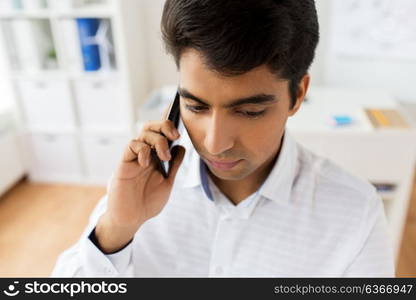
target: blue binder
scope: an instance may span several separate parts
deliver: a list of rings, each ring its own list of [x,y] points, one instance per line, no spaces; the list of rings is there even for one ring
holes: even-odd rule
[[[81,51],[83,60],[84,70],[87,71],[95,71],[100,69],[101,65],[99,47],[94,41],[94,37],[96,34],[101,20],[94,18],[76,18],[78,29],[81,46]]]

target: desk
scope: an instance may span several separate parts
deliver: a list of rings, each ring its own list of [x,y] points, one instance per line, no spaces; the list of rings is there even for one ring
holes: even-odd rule
[[[378,129],[374,128],[364,112],[364,108],[394,108],[400,111],[402,106],[386,94],[374,91],[357,91],[314,87],[308,93],[308,100],[293,117],[288,120],[287,128],[299,143],[317,154],[328,158],[355,175],[368,180],[373,183],[386,183],[393,184],[397,187],[392,192],[379,192],[384,201],[385,209],[395,253],[397,258],[400,250],[401,240],[411,193],[416,154],[416,128],[400,129]],[[329,125],[328,118],[335,114],[346,114],[353,117],[356,121],[350,125],[336,127]]]

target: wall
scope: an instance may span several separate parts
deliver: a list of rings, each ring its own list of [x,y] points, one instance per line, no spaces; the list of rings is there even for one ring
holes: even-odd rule
[[[324,85],[325,73],[326,64],[325,59],[327,55],[328,42],[329,26],[328,27],[329,18],[330,0],[316,0],[316,7],[318,15],[318,19],[320,28],[320,40],[317,47],[314,60],[312,64],[309,72],[311,76],[311,84],[319,86]]]
[[[311,67],[310,72],[312,79],[312,85],[328,85],[353,88],[368,88],[383,89],[391,93],[401,100],[416,102],[416,96],[413,95],[412,86],[416,84],[416,77],[414,73],[416,66],[416,60],[404,62],[357,60],[345,59],[334,57],[329,51],[329,36],[331,32],[330,24],[331,18],[331,0],[316,0],[316,3],[320,25],[320,42],[318,46],[315,59]],[[176,84],[178,80],[178,74],[172,58],[165,53],[160,33],[160,22],[164,0],[142,0],[144,9],[147,41],[145,46],[148,53],[150,85],[150,89],[155,89],[167,84]],[[4,62],[0,61],[0,81],[1,101],[10,101],[10,85],[4,78]],[[0,57],[4,58],[1,52]]]
[[[144,19],[146,38],[146,49],[148,53],[150,88],[152,90],[168,84],[177,84],[178,80],[178,74],[174,63],[172,57],[166,54],[161,38],[160,27],[160,23],[164,1],[166,0],[141,0],[143,3],[144,14]],[[310,72],[312,79],[312,84],[317,85],[323,85],[325,77],[325,60],[328,41],[327,40],[329,16],[330,0],[317,0],[316,2],[321,30],[321,38],[317,50],[315,59],[311,67]],[[4,82],[5,78],[5,67],[0,60],[0,89],[2,92],[2,100],[10,99],[9,87]],[[5,57],[0,51],[0,57],[3,58]],[[3,95],[5,90],[8,95]]]
[[[338,18],[341,28],[335,32],[328,31],[325,37],[326,41],[324,70],[323,84],[345,88],[363,88],[374,89],[391,94],[398,100],[416,103],[416,97],[413,91],[413,87],[416,83],[415,68],[416,70],[416,51],[410,55],[405,56],[405,45],[411,45],[416,48],[416,33],[408,29],[415,26],[413,15],[416,10],[416,3],[407,0],[359,2],[361,12],[354,14],[358,16],[345,21],[340,19],[343,14],[348,16],[342,9],[339,15],[335,15],[333,8],[342,5],[358,5],[351,0],[347,1],[343,0],[319,0],[324,12],[326,24],[333,30],[333,21]],[[394,42],[392,45],[403,48],[395,49],[399,54],[393,57],[389,53],[392,47],[388,42],[383,45],[370,39],[362,40],[358,43],[351,43],[357,54],[353,55],[341,55],[334,50],[335,44],[341,36],[346,37],[342,32],[345,22],[347,26],[352,25],[358,28],[365,28],[364,35],[370,37],[376,29],[383,34],[377,38],[387,41],[396,39],[400,41],[400,37],[403,33],[403,29],[414,34],[406,40],[406,44]],[[382,49],[378,53],[370,49]],[[364,34],[356,30],[355,34]]]
[[[146,31],[148,40],[147,45],[149,56],[151,84],[151,88],[154,89],[167,84],[176,84],[178,81],[178,76],[175,65],[172,58],[166,54],[163,45],[160,32],[160,22],[164,1],[165,0],[142,0],[146,18],[145,21],[147,25]],[[324,84],[325,70],[325,56],[327,45],[328,22],[329,20],[329,4],[330,0],[318,0],[316,3],[321,29],[321,38],[317,49],[316,56],[310,70],[310,72],[312,79],[312,84],[316,85],[320,85]]]
[[[416,68],[416,53],[414,61],[406,61],[398,62],[382,60],[372,60],[348,59],[336,57],[329,50],[331,30],[331,2],[343,0],[316,0],[316,4],[320,25],[320,42],[318,46],[315,59],[311,67],[310,72],[312,79],[312,85],[328,85],[346,88],[372,88],[389,92],[395,96],[400,100],[416,102],[416,96],[413,95],[412,86],[416,84],[416,77],[413,72]],[[160,19],[164,0],[142,0],[145,2],[146,18],[148,26],[148,48],[150,56],[151,80],[151,87],[156,88],[166,84],[176,84],[178,78],[175,66],[172,60],[164,51],[160,35]],[[394,3],[400,4],[400,0]]]
[[[167,84],[177,84],[178,80],[178,74],[173,59],[168,55],[166,53],[162,42],[160,30],[160,22],[163,8],[164,0],[142,0],[144,9],[145,21],[147,25],[146,30],[148,56],[150,67],[149,65],[150,73],[150,85],[151,89],[155,89]]]

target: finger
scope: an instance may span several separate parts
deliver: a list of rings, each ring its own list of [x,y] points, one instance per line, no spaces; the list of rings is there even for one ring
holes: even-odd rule
[[[129,162],[133,161],[137,159],[140,152],[145,151],[149,151],[145,149],[147,148],[151,148],[145,143],[137,140],[131,140],[130,142],[124,151],[122,160],[125,162]]]
[[[181,146],[175,146],[172,150],[173,155],[174,157],[172,161],[171,160],[171,165],[167,180],[172,184],[176,176],[178,170],[183,160],[185,153],[185,148]]]
[[[146,143],[146,146],[142,146],[144,147],[139,151],[138,158],[139,165],[146,168],[147,167],[150,165],[150,156],[151,148]]]
[[[162,133],[171,140],[175,140],[179,138],[179,136],[180,136],[178,131],[175,127],[172,121],[168,120],[163,121],[149,122],[144,125],[144,131],[152,131],[158,133]]]
[[[163,112],[162,120],[166,120],[168,117],[168,112],[169,112],[172,105],[172,103],[166,107]]]
[[[167,138],[158,133],[157,133],[150,131],[145,131],[147,132],[143,133],[139,140],[145,143],[151,147],[151,148],[155,149],[160,159],[163,160],[167,161],[171,159],[171,155],[169,149],[168,142]]]

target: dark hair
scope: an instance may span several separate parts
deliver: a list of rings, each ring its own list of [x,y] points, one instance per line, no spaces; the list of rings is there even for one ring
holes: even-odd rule
[[[167,52],[173,55],[178,69],[181,53],[188,48],[193,48],[202,54],[204,61],[209,68],[227,76],[239,75],[261,65],[266,64],[272,72],[282,78],[290,80],[289,89],[292,107],[295,105],[298,85],[312,63],[319,38],[319,28],[314,0],[166,0],[161,21],[162,35]]]

